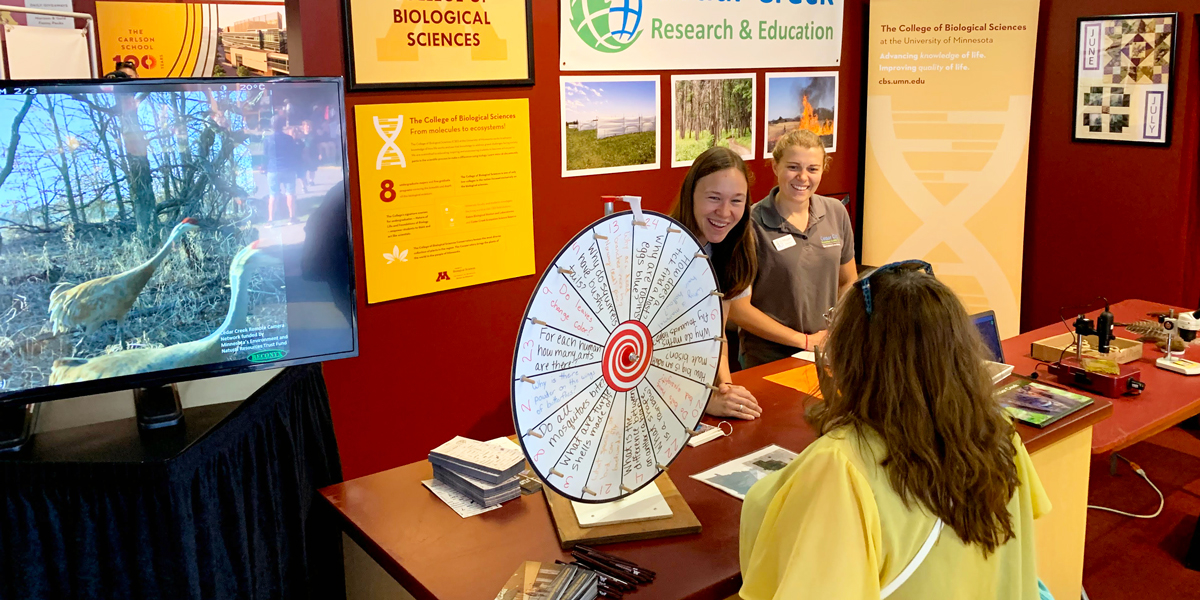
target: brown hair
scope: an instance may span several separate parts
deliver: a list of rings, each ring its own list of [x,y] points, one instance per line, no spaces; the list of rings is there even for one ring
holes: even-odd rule
[[[778,165],[782,159],[785,151],[792,147],[821,149],[823,154],[823,170],[828,170],[831,165],[832,160],[819,136],[807,129],[795,129],[787,132],[776,141],[772,154],[774,164]]]
[[[741,219],[735,224],[722,242],[712,245],[711,257],[717,278],[725,298],[730,298],[742,292],[751,285],[755,277],[757,264],[754,235],[750,225],[750,212],[749,191],[754,179],[743,159],[735,152],[728,148],[716,146],[707,150],[695,159],[684,178],[679,194],[670,212],[670,216],[684,225],[697,237],[703,236],[695,217],[694,196],[697,183],[705,176],[731,168],[736,169],[745,176],[747,184],[746,206]]]
[[[887,450],[882,464],[893,488],[910,508],[914,500],[944,521],[967,544],[978,544],[986,556],[1015,535],[1007,505],[1019,484],[1015,462],[1014,428],[993,396],[993,384],[984,367],[986,349],[959,300],[948,287],[920,269],[903,268],[869,275],[872,311],[868,316],[860,284],[853,287],[837,305],[823,351],[818,353],[818,376],[824,401],[811,407],[807,420],[822,434],[847,425],[861,435],[866,428],[877,433]]]

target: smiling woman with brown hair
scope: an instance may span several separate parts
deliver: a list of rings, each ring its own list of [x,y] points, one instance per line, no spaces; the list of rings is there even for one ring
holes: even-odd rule
[[[760,481],[748,492],[742,512],[741,559],[743,600],[808,597],[825,599],[950,598],[1033,600],[1040,596],[1034,557],[1033,520],[1049,510],[1049,502],[1020,439],[993,396],[993,385],[984,368],[985,348],[953,291],[936,279],[928,263],[910,261],[883,266],[853,285],[834,309],[826,344],[818,355],[818,372],[824,401],[809,410],[809,422],[821,436],[784,469]]]
[[[748,206],[748,197],[751,174],[742,158],[735,151],[719,146],[708,149],[696,158],[685,176],[670,216],[680,222],[700,240],[711,260],[723,296],[722,305],[724,314],[728,316],[731,299],[749,298],[756,270],[755,240],[751,229]],[[710,396],[705,413],[715,416],[754,419],[762,414],[755,397],[744,387],[732,384],[728,365],[727,346],[723,345],[715,386],[719,388]]]

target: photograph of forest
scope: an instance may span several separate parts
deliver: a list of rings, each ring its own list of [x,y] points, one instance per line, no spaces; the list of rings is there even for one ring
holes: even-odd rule
[[[248,329],[270,332],[277,344],[286,344],[286,292],[278,248],[303,237],[304,221],[328,190],[343,180],[340,106],[297,87],[272,90],[272,84],[229,85],[181,83],[103,86],[82,84],[25,89],[0,95],[0,325],[0,393],[70,382],[245,358],[247,345],[236,343]]]
[[[731,74],[727,75],[688,75],[672,77],[674,133],[672,154],[674,167],[689,166],[696,157],[709,148],[716,146],[728,147],[747,160],[753,158],[755,91],[755,79],[753,74]]]

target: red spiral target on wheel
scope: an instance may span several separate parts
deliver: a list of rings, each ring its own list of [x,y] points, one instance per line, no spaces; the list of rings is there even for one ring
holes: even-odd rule
[[[605,347],[602,365],[602,374],[611,389],[624,393],[637,386],[645,375],[650,365],[653,346],[652,335],[646,325],[638,321],[626,321],[613,331]]]

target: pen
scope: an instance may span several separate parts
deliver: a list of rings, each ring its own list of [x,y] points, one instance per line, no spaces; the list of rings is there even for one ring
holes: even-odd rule
[[[639,583],[650,583],[653,579],[653,575],[645,570],[624,561],[620,562],[613,561],[605,557],[589,554],[585,554],[596,561],[611,567],[628,576],[633,578]]]
[[[610,579],[621,584],[629,590],[636,589],[636,583],[627,579],[632,579],[632,576],[614,567],[612,567],[596,559],[581,553],[573,553],[574,558],[585,565],[603,574],[608,575]]]
[[[607,562],[627,566],[628,568],[646,575],[653,579],[657,574],[653,571],[640,566],[635,563],[607,553],[602,552],[591,547],[577,544],[574,548],[597,558],[603,559]]]

